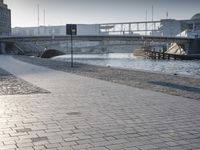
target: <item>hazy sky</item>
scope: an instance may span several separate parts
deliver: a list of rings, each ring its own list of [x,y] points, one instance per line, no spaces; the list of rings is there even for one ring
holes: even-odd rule
[[[148,20],[151,20],[152,16],[152,4],[154,7],[154,20],[159,20],[162,18],[166,18],[166,12],[170,13],[169,14],[169,18],[178,19],[189,19],[192,15],[196,13],[200,13],[200,0],[4,0],[4,1],[12,11],[12,26],[14,27],[18,26],[22,27],[27,26],[37,26],[37,3],[40,7],[40,25],[44,25],[43,13],[45,8],[46,12],[46,25],[63,25],[67,23],[84,23],[82,24],[116,22],[143,21],[145,20],[146,8],[148,13]]]

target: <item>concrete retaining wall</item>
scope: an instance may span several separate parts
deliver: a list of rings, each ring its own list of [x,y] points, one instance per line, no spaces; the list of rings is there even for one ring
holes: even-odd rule
[[[128,42],[122,41],[78,41],[74,41],[73,44],[74,49],[74,53],[81,54],[92,54],[111,53],[131,53],[137,48],[142,46],[142,43],[134,42],[126,41]],[[71,42],[69,41],[57,41],[47,42],[41,41],[43,42],[20,42],[16,43],[20,48],[24,50],[25,54],[34,55],[38,55],[42,53],[46,50],[49,49],[53,49],[61,51],[65,53],[70,53],[71,49]]]
[[[188,54],[200,54],[200,39],[196,39],[192,41],[189,47],[189,51]]]

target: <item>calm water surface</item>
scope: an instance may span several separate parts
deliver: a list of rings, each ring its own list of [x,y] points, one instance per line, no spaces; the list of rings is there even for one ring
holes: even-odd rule
[[[200,77],[200,61],[192,61],[168,60],[156,60],[158,61],[152,60],[148,60],[136,59],[132,54],[116,53],[113,53],[109,54],[100,54],[78,55],[74,55],[74,58],[76,62],[95,65],[104,66],[108,66],[120,68],[133,69],[150,71],[155,72],[159,72],[171,74],[178,73],[176,74],[188,75],[196,77]],[[63,56],[54,57],[53,59],[61,61],[70,61],[70,55],[61,55]]]

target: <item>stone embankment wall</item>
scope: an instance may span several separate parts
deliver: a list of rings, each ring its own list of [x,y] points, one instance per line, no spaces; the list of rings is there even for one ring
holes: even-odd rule
[[[131,53],[137,48],[142,46],[142,43],[138,42],[126,41],[74,41],[73,43],[74,53],[81,54],[93,54],[112,53]],[[24,52],[25,54],[32,55],[39,55],[45,51],[46,50],[51,49],[58,50],[67,54],[70,53],[71,49],[71,42],[69,41],[50,41],[46,42],[42,41],[43,42],[17,42],[16,45],[21,48]]]
[[[150,46],[152,50],[153,49],[162,50],[163,47],[166,47],[167,43],[168,45],[171,43],[163,42],[153,42],[147,43],[143,41],[131,41],[129,40],[125,41],[115,40],[109,39],[111,40],[101,40],[97,41],[97,40],[92,41],[92,40],[85,41],[77,40],[73,41],[74,53],[79,54],[92,54],[113,53],[131,53],[135,51],[136,49],[140,49],[145,46]],[[2,54],[6,53],[13,54],[21,54],[39,56],[46,50],[52,49],[53,50],[57,50],[67,54],[69,54],[71,50],[71,44],[70,40],[66,40],[68,41],[36,41],[28,42],[4,43],[0,42],[0,53]],[[200,54],[200,39],[194,39],[196,40],[191,40],[190,44],[189,42],[184,44],[185,50],[187,54]]]

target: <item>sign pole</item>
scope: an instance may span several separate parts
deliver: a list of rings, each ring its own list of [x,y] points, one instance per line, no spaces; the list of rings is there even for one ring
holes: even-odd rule
[[[71,33],[71,66],[73,69],[74,64],[73,66],[73,39],[72,26],[70,27]]]
[[[73,43],[73,35],[77,35],[77,25],[75,24],[67,24],[66,27],[66,35],[70,35],[71,47],[71,68],[75,67],[74,66],[74,57],[73,54],[74,56]]]

